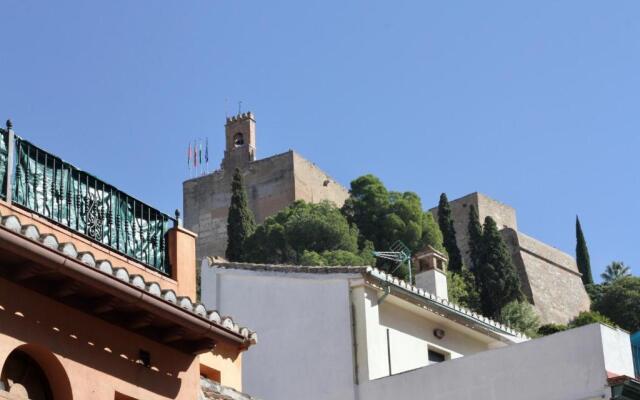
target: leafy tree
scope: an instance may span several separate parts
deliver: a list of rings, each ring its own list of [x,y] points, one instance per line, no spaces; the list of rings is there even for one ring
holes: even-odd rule
[[[522,299],[519,277],[509,252],[497,228],[495,221],[490,217],[486,217],[483,229],[482,244],[482,259],[477,269],[478,285],[480,293],[483,314],[494,317],[498,317],[501,309],[507,304],[512,301]]]
[[[578,327],[595,323],[600,323],[612,326],[616,325],[608,318],[604,315],[596,311],[583,311],[576,316],[569,324],[569,327],[572,328]]]
[[[389,210],[389,193],[379,178],[369,174],[360,177],[352,181],[350,187],[350,196],[345,202],[342,211],[349,223],[354,224],[358,227],[361,236],[361,240],[370,240],[376,248],[385,249],[389,247],[389,243],[395,239],[388,238],[385,231],[381,228],[385,223]]]
[[[423,231],[422,232],[424,213],[422,207],[420,198],[413,192],[406,192],[402,193],[394,192],[389,192],[389,207],[386,215],[383,221],[381,235],[387,243],[387,247],[376,247],[379,249],[387,249],[395,240],[400,240],[412,250],[416,250],[421,247],[422,243]]]
[[[634,276],[626,276],[613,280],[610,284],[603,285],[602,296],[598,301],[592,304],[592,309],[599,312],[624,329],[630,332],[634,332],[640,330],[640,277]]]
[[[243,183],[243,179],[240,170],[236,168],[234,172],[232,183],[232,191],[231,202],[228,214],[227,229],[228,241],[225,255],[228,260],[233,261],[240,261],[243,256],[245,243],[248,237],[252,235],[255,229],[255,222],[253,214],[248,205],[247,195]]]
[[[323,256],[316,252],[312,251],[304,250],[302,254],[299,259],[298,264],[306,266],[323,266],[327,265],[325,260]]]
[[[578,217],[576,215],[576,259],[579,272],[582,274],[582,280],[584,285],[593,284],[593,280],[590,263],[590,259],[586,241],[583,234],[580,222]]]
[[[326,251],[322,253],[322,257],[326,260],[326,265],[331,265],[335,266],[339,265],[344,266],[363,266],[364,264],[362,257],[358,254],[344,250],[334,250],[332,251]]]
[[[443,244],[443,237],[442,233],[431,212],[425,212],[423,215],[422,233],[422,237],[421,241],[423,246],[428,245],[441,252],[446,254],[446,250]]]
[[[601,278],[603,279],[605,283],[611,283],[623,277],[630,275],[630,268],[622,262],[618,261],[613,261],[606,267],[605,271],[601,274]]]
[[[438,223],[443,235],[443,244],[447,251],[449,258],[449,269],[454,272],[462,270],[462,257],[456,241],[456,234],[452,217],[451,216],[451,209],[446,194],[442,192],[438,207]]]
[[[338,208],[331,203],[326,201],[316,204],[307,203],[303,201],[296,201],[290,206],[265,220],[248,240],[246,248],[246,259],[253,262],[276,263],[298,263],[302,261],[316,263],[319,259],[315,256],[320,254],[325,262],[346,262],[346,253],[330,253],[337,251],[347,252],[359,257],[358,240],[358,230],[349,224]],[[358,260],[357,264],[362,265],[363,260]]]
[[[469,243],[471,264],[470,268],[475,269],[479,264],[481,259],[482,233],[482,227],[480,223],[478,214],[476,208],[471,204],[469,211],[469,220],[468,225]]]
[[[393,243],[400,239],[412,252],[422,249],[426,245],[431,245],[434,249],[444,252],[443,239],[442,234],[432,215],[423,211],[420,198],[413,192],[398,192],[388,191],[380,179],[372,175],[364,175],[351,182],[350,196],[345,203],[341,210],[343,214],[351,224],[357,226],[359,233],[358,243],[363,250],[369,242],[372,250],[360,254],[363,259],[371,258],[370,254],[373,249],[385,251],[390,249]],[[382,260],[371,259],[372,263],[390,271],[394,264]],[[408,278],[408,269],[405,265],[393,273],[404,279]]]
[[[457,304],[475,311],[480,312],[480,296],[476,288],[475,279],[471,271],[470,271],[465,267],[463,267],[462,271],[458,273],[450,271],[447,271],[447,283],[449,300]]]
[[[500,312],[500,321],[510,326],[514,329],[530,337],[537,337],[540,326],[539,318],[531,305],[527,302],[514,300],[505,305]]]
[[[593,283],[595,284],[589,284],[585,285],[585,289],[590,299],[592,304],[599,302],[602,297],[605,285],[603,284],[597,284]]]
[[[547,324],[543,325],[538,328],[538,336],[545,336],[564,331],[568,329],[569,328],[565,325],[561,324],[556,324],[550,323],[552,324]]]

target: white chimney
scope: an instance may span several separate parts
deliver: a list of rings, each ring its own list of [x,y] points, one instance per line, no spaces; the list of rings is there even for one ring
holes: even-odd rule
[[[448,259],[441,253],[429,246],[424,249],[413,256],[413,262],[416,267],[417,271],[415,278],[415,285],[440,298],[448,300],[448,290],[446,272]]]

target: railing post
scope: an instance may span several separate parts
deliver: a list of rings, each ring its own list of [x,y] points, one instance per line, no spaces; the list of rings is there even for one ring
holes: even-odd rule
[[[182,224],[180,220],[180,213],[179,209],[176,209],[175,212],[175,220],[173,221],[174,223],[174,228],[181,227],[182,227]]]
[[[6,120],[7,134],[8,132],[7,139],[8,140],[7,147],[8,153],[7,157],[6,180],[6,200],[8,204],[12,203],[12,191],[13,186],[12,182],[13,178],[14,154],[14,148],[15,144],[13,127],[11,120]]]

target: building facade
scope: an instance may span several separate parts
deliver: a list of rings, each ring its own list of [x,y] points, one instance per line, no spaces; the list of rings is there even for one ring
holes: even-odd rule
[[[197,249],[196,253],[199,261],[206,256],[224,256],[227,243],[227,217],[231,199],[231,183],[236,167],[242,172],[250,206],[258,223],[298,200],[310,202],[330,201],[341,207],[348,196],[348,191],[314,164],[292,150],[263,159],[256,159],[256,124],[254,115],[250,112],[227,118],[225,128],[225,150],[220,169],[210,174],[185,181],[183,185],[183,199],[184,223],[186,228],[198,234]]]
[[[232,392],[237,399],[249,398],[242,394],[242,353],[258,340],[255,333],[196,301],[195,234],[178,226],[173,219],[18,137],[9,129],[0,131],[0,273],[0,399],[65,400],[151,400],[219,398],[215,393]]]
[[[543,323],[557,323],[566,324],[581,312],[589,310],[590,300],[585,290],[574,258],[567,254],[519,231],[517,223],[516,209],[476,192],[449,202],[457,240],[465,265],[471,266],[468,227],[470,206],[475,206],[482,224],[487,215],[494,219],[511,253],[514,264],[518,269],[522,290],[539,315]],[[437,207],[431,210],[437,219]]]
[[[251,320],[261,333],[261,345],[247,354],[243,360],[245,389],[264,399],[349,400],[423,399],[526,400],[640,399],[635,393],[640,384],[633,379],[633,366],[628,333],[601,325],[591,325],[531,341],[511,329],[371,267],[312,267],[233,263],[206,257],[202,265],[202,292],[204,300]],[[435,285],[439,281],[425,279]]]

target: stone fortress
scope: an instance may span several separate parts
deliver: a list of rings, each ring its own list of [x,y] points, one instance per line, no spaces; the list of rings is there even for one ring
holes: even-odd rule
[[[315,165],[292,150],[262,159],[256,159],[256,124],[254,115],[250,112],[227,118],[225,126],[226,147],[220,169],[210,174],[185,181],[183,187],[184,227],[198,234],[196,253],[198,262],[208,256],[224,256],[227,242],[227,218],[231,195],[231,182],[235,168],[242,170],[250,207],[259,223],[296,201],[319,202],[327,199],[340,207],[348,197],[348,190],[338,183]],[[567,323],[581,311],[589,309],[590,301],[582,283],[575,260],[569,255],[518,231],[515,209],[479,193],[473,193],[450,202],[457,239],[465,264],[470,266],[467,225],[470,204],[475,206],[482,222],[487,215],[494,218],[512,254],[513,260],[519,272],[524,293],[540,315],[543,323]],[[437,209],[432,209],[433,214],[437,214]]]
[[[495,221],[511,253],[513,261],[519,273],[523,292],[540,316],[542,323],[560,323],[565,324],[582,311],[589,310],[590,300],[584,288],[574,257],[524,234],[518,231],[515,209],[476,192],[450,202],[456,237],[465,265],[471,266],[468,234],[469,208],[472,204],[476,208],[482,224],[486,216],[491,216]],[[430,210],[437,219],[437,208]]]
[[[253,114],[249,112],[227,118],[225,126],[226,147],[220,169],[210,174],[188,180],[183,183],[183,195],[184,227],[198,234],[196,254],[198,260],[208,256],[224,256],[227,243],[227,218],[231,197],[231,183],[235,168],[239,168],[242,172],[250,206],[258,224],[297,200],[317,203],[326,199],[341,207],[349,195],[348,190],[338,183],[315,165],[292,150],[262,159],[256,160],[256,122]]]

